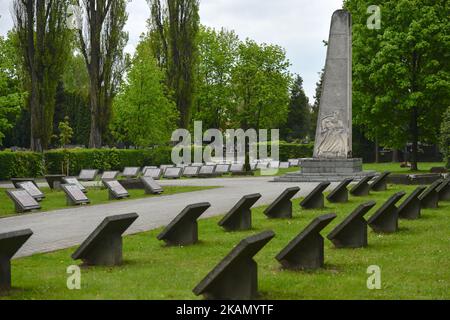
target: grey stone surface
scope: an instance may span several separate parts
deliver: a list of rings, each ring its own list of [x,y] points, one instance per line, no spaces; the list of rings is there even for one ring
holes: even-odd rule
[[[332,16],[323,84],[323,89],[321,95],[314,151],[314,158],[347,158],[351,157],[352,151],[352,35],[351,30],[352,24],[350,12],[343,10],[336,10]]]
[[[252,224],[251,207],[261,198],[261,194],[256,193],[243,196],[223,218],[219,221],[218,225],[229,231],[248,230],[252,228]]]
[[[326,214],[328,215],[323,215],[316,218],[297,236],[275,257],[281,263],[283,267],[289,269],[312,270],[323,267],[324,263],[324,240],[320,233],[320,231],[326,227],[332,220],[336,218],[336,214]]]
[[[307,197],[300,202],[301,207],[305,209],[313,209],[324,208],[324,197],[323,192],[330,184],[330,182],[320,182],[314,189]]]
[[[244,164],[237,163],[239,164],[232,164],[230,167],[230,171],[233,173],[240,173],[244,171]]]
[[[421,204],[422,208],[438,208],[439,199],[439,195],[436,189],[440,186],[443,181],[441,178],[430,185],[419,197]]]
[[[288,162],[280,162],[279,167],[281,169],[286,169],[290,167],[290,163]]]
[[[54,174],[50,175],[45,175],[45,178],[48,184],[51,189],[60,190],[61,186],[62,183],[63,185],[63,181],[62,179],[66,176],[64,175],[57,174]]]
[[[105,180],[107,181],[103,181],[103,183],[108,190],[110,200],[118,200],[129,197],[129,194],[127,190],[121,185],[119,181],[115,180]]]
[[[373,191],[377,192],[378,191],[386,191],[387,189],[387,179],[391,172],[387,171],[386,171],[376,177],[370,185],[370,189]]]
[[[399,218],[408,219],[416,219],[420,218],[421,214],[421,202],[419,198],[420,194],[427,188],[423,186],[419,186],[421,187],[416,188],[402,203],[398,208],[398,210]]]
[[[130,214],[125,214],[106,217],[102,222],[86,239],[77,250],[73,253],[72,258],[75,260],[81,259],[86,265],[96,265],[109,266],[120,265],[122,262],[122,235],[139,216],[135,213],[128,213]]]
[[[61,186],[63,190],[66,195],[66,199],[67,205],[71,206],[78,205],[86,204],[90,203],[90,201],[80,188],[76,185],[70,184],[63,184]]]
[[[163,189],[153,178],[142,176],[144,177],[140,177],[141,182],[143,183],[145,192],[147,194],[159,194],[163,193]]]
[[[376,205],[376,201],[371,201],[360,205],[336,227],[333,231],[328,234],[327,238],[338,248],[359,248],[368,246],[367,233],[367,222],[364,218],[364,215]]]
[[[101,175],[101,180],[116,180],[119,174],[119,171],[107,171],[103,172],[102,177]]]
[[[198,239],[198,226],[197,219],[212,205],[207,202],[189,205],[176,217],[170,223],[158,236],[158,240],[164,240],[167,245],[175,245],[182,246],[191,245],[197,243]]]
[[[80,183],[76,177],[63,177],[62,180],[64,184],[69,184],[78,186],[82,192],[87,193],[88,191],[86,187],[82,184]]]
[[[163,170],[158,168],[149,168],[144,172],[144,176],[146,177],[150,177],[154,179],[154,180],[158,180],[162,177],[163,173]]]
[[[331,191],[327,197],[327,201],[334,203],[344,203],[348,201],[348,191],[347,186],[354,180],[350,178],[348,179],[344,179],[336,188]]]
[[[200,167],[196,166],[185,166],[183,170],[183,176],[188,177],[197,177],[199,173]]]
[[[444,179],[442,183],[436,188],[436,192],[437,192],[439,197],[439,201],[450,201],[450,177]]]
[[[32,236],[33,232],[29,229],[23,229],[25,230],[14,231],[0,234],[0,293],[7,292],[11,287],[11,265],[10,260],[29,238]]]
[[[138,176],[140,172],[140,167],[125,167],[121,175],[124,177],[129,178],[134,178]]]
[[[210,177],[217,176],[217,173],[215,173],[215,165],[203,165],[202,167],[201,165],[198,175],[200,177]]]
[[[40,204],[25,190],[23,189],[17,189],[15,190],[6,190],[7,194],[14,203],[16,213],[22,213],[27,212],[41,208]]]
[[[368,221],[369,226],[377,233],[393,233],[398,231],[398,218],[399,220],[398,208],[394,205],[407,193],[403,192],[398,192],[392,196],[372,215]]]
[[[230,172],[230,164],[217,164],[216,167],[215,172],[219,174],[225,174]]]
[[[288,160],[290,167],[295,167],[299,166],[299,163],[300,159],[288,159]]]
[[[300,187],[291,187],[284,190],[282,194],[264,210],[264,214],[268,217],[273,219],[274,218],[285,218],[289,219],[292,218],[292,204],[291,199],[300,191]]]
[[[373,175],[369,175],[360,180],[357,184],[352,187],[350,191],[350,194],[354,196],[365,196],[369,195],[370,191],[370,186],[369,181],[374,177]]]
[[[271,231],[266,231],[259,234],[251,236],[241,241],[193,290],[194,294],[199,295],[203,295],[206,299],[217,300],[248,300],[258,298],[258,285],[257,264],[252,258],[276,235]]]
[[[40,201],[45,198],[45,194],[38,188],[34,182],[30,181],[25,181],[27,182],[20,182],[17,184],[19,189],[23,189],[27,191],[32,197],[38,201]]]
[[[98,170],[94,169],[82,169],[80,173],[78,179],[81,181],[93,181],[95,180],[98,173]]]
[[[32,182],[38,187],[36,182],[34,178],[11,178],[11,181],[14,186],[14,188],[20,189],[19,183],[24,182]]]
[[[169,167],[165,169],[164,170],[164,178],[169,179],[176,179],[180,178],[182,174],[183,168],[175,167]]]

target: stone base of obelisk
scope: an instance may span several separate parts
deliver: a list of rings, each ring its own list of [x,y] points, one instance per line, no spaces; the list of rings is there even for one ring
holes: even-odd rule
[[[359,180],[369,175],[373,175],[378,174],[374,171],[363,171],[362,166],[362,159],[358,158],[350,159],[326,159],[306,158],[300,160],[301,171],[297,172],[289,173],[283,176],[277,177],[273,180],[276,182],[321,182],[325,181],[334,182],[339,182],[350,177],[355,180]]]

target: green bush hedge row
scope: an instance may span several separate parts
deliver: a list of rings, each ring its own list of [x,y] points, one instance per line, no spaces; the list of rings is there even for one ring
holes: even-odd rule
[[[78,175],[81,169],[94,168],[101,171],[108,170],[123,170],[124,167],[131,166],[138,166],[140,167],[152,165],[158,166],[162,164],[166,164],[171,163],[171,156],[172,148],[165,146],[152,149],[138,150],[110,149],[76,149],[64,150],[60,149],[47,151],[43,154],[30,152],[18,152],[4,151],[0,152],[0,180],[8,180],[13,177],[38,177],[47,174],[55,174],[66,173],[68,167],[70,175]],[[305,145],[282,142],[280,144],[280,161],[286,161],[292,158],[297,158],[312,157],[313,145]],[[270,153],[270,147],[268,151]]]

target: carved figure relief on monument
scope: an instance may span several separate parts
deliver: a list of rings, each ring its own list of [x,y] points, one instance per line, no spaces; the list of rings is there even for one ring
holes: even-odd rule
[[[337,112],[334,112],[330,115],[326,116],[322,118],[320,122],[321,140],[318,144],[317,153],[318,157],[323,158],[343,158],[347,156],[347,151],[346,145],[348,132],[345,128],[344,123]]]

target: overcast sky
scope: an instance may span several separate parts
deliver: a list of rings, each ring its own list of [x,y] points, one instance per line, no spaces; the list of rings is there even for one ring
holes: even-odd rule
[[[312,103],[315,90],[315,85],[318,80],[318,73],[323,67],[325,61],[326,49],[323,45],[322,40],[327,40],[332,12],[342,7],[343,0],[201,0],[200,11],[201,21],[204,25],[216,28],[223,27],[234,30],[243,39],[250,38],[262,43],[278,44],[286,49],[288,57],[292,64],[291,71],[300,74],[304,80],[305,90]],[[141,33],[146,30],[146,21],[149,16],[149,8],[146,0],[133,0],[128,5],[129,18],[126,28],[129,33],[130,40],[126,50],[132,53]],[[12,0],[0,0],[0,34],[5,35],[12,27],[11,10]]]

